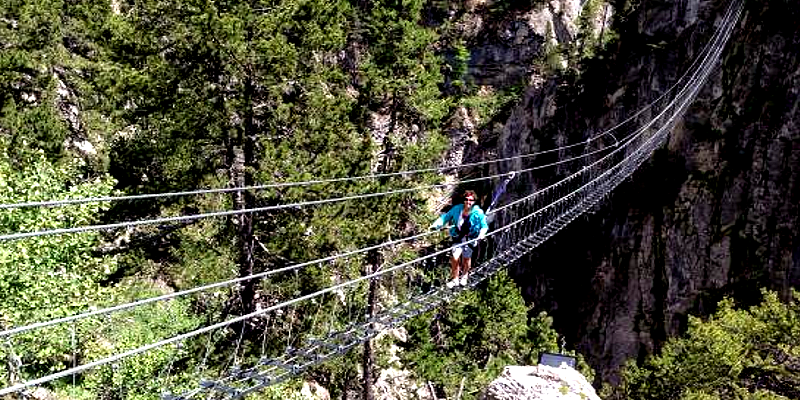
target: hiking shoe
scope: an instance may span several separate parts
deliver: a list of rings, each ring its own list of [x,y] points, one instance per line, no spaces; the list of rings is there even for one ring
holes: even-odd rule
[[[446,285],[447,288],[453,288],[458,285],[459,285],[459,278],[456,278],[452,280],[447,282]]]
[[[464,274],[460,279],[460,284],[461,286],[465,286],[469,284],[468,283],[469,274]]]

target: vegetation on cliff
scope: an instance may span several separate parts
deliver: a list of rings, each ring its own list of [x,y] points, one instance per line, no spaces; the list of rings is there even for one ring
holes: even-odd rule
[[[763,290],[764,299],[761,304],[748,308],[737,308],[732,300],[726,299],[720,302],[718,311],[706,320],[690,316],[688,330],[685,335],[669,340],[657,355],[649,357],[640,366],[631,361],[623,371],[621,383],[616,388],[606,387],[604,399],[631,399],[654,400],[664,399],[699,400],[719,400],[748,399],[771,400],[797,398],[800,394],[800,350],[797,345],[800,340],[800,305],[797,300],[787,303],[781,302],[776,293]]]
[[[404,360],[426,381],[435,382],[440,393],[436,396],[451,398],[461,391],[464,399],[475,399],[502,371],[505,365],[531,365],[537,363],[539,353],[545,351],[558,351],[558,334],[551,328],[552,320],[545,312],[531,317],[518,288],[505,272],[500,272],[488,282],[485,288],[464,294],[458,301],[430,314],[421,316],[408,324],[409,340],[403,345],[405,349]],[[583,372],[592,376],[587,366],[582,363]]]

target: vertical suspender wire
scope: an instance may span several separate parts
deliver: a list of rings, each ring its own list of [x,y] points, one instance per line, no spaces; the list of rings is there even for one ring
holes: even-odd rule
[[[77,367],[77,355],[76,326],[76,322],[73,321],[70,331],[71,331],[71,335],[72,359],[72,368]],[[71,377],[72,381],[73,390],[75,389],[76,383],[76,375],[74,372]]]

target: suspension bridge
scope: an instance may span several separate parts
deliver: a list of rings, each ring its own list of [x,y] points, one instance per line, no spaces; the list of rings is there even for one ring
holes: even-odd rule
[[[424,285],[419,271],[442,265],[450,248],[436,248],[411,260],[350,279],[343,277],[324,289],[291,298],[212,324],[80,364],[73,358],[71,368],[8,384],[0,390],[0,396],[24,392],[60,379],[69,379],[90,370],[123,362],[127,359],[202,337],[206,338],[208,350],[216,332],[226,329],[238,332],[226,368],[212,376],[204,364],[198,365],[194,382],[171,386],[170,371],[152,379],[163,379],[164,390],[160,394],[164,400],[178,400],[209,396],[237,399],[302,374],[310,368],[342,355],[386,330],[400,326],[409,319],[439,307],[457,297],[463,291],[472,289],[504,267],[518,260],[600,202],[616,187],[635,172],[666,140],[718,64],[722,53],[743,11],[743,1],[733,0],[716,24],[714,33],[682,76],[657,98],[628,118],[606,131],[581,142],[553,149],[512,157],[462,165],[448,169],[434,168],[362,176],[260,185],[256,186],[128,196],[88,198],[7,204],[0,205],[0,209],[66,206],[85,203],[184,196],[391,177],[426,172],[447,172],[454,169],[522,159],[535,159],[546,154],[557,155],[558,161],[494,175],[460,181],[466,183],[494,179],[556,167],[569,167],[572,173],[492,211],[494,226],[485,239],[483,261],[474,269],[466,285],[447,288],[443,279],[428,280]],[[14,338],[60,327],[71,335],[72,347],[76,346],[76,324],[89,319],[102,320],[110,315],[252,281],[283,276],[309,267],[330,265],[352,256],[430,238],[441,232],[425,232],[344,253],[268,271],[60,318],[9,328],[0,332],[0,337],[11,350]],[[21,240],[32,237],[96,231],[303,207],[449,187],[442,184],[256,208],[61,229],[0,234],[0,241]],[[364,283],[378,283],[392,293],[374,314],[367,315],[351,306],[364,296]],[[261,356],[256,362],[239,356],[246,323],[263,328]],[[301,317],[309,327],[303,333],[287,331]],[[318,304],[317,314],[297,316],[299,305],[312,309]],[[332,321],[333,314],[347,314],[347,323],[343,326]],[[326,299],[341,309],[323,311],[321,305]]]

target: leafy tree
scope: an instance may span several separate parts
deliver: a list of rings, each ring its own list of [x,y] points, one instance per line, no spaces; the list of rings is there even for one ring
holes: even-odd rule
[[[108,293],[99,283],[117,269],[114,257],[92,257],[91,252],[99,243],[98,233],[84,233],[75,235],[45,236],[20,240],[0,242],[0,322],[6,328],[59,317],[85,310],[90,305],[101,303]],[[114,181],[107,176],[85,178],[79,173],[80,161],[66,160],[56,165],[47,160],[43,151],[28,153],[18,170],[5,150],[0,155],[0,203],[48,200],[71,197],[90,197],[109,195]],[[0,225],[4,233],[24,232],[63,228],[90,223],[107,206],[91,203],[73,207],[63,207],[7,209],[0,212]],[[22,353],[31,358],[23,360],[33,368],[53,369],[63,365],[62,354],[66,339],[56,333],[51,336],[31,335],[26,337]],[[7,142],[0,146],[6,150]]]
[[[361,10],[363,23],[363,39],[369,46],[368,55],[360,67],[365,82],[362,86],[366,98],[373,102],[372,107],[388,105],[392,127],[397,126],[400,119],[425,123],[428,128],[436,128],[449,108],[449,103],[441,97],[438,85],[444,80],[441,71],[443,61],[434,53],[432,44],[438,39],[434,31],[421,25],[421,13],[424,2],[420,0],[379,0],[371,3],[365,10]]]
[[[103,238],[96,231],[71,235],[47,236],[0,242],[0,324],[4,329],[76,314],[98,306],[121,303],[148,293],[158,295],[164,292],[146,283],[128,282],[111,287],[105,283],[118,267],[117,256],[93,254]],[[197,325],[183,300],[113,315],[108,319],[90,319],[70,324],[34,330],[14,336],[1,351],[20,358],[18,369],[5,379],[36,377],[162,339]],[[48,162],[43,150],[27,153],[20,167],[16,167],[6,152],[0,153],[0,204],[70,198],[107,196],[112,194],[113,180],[107,175],[92,177],[81,174],[82,160],[65,159],[58,163]],[[0,225],[4,233],[39,231],[91,224],[103,210],[107,209],[107,203],[89,203],[75,206],[6,209],[0,212]],[[175,348],[138,357],[136,364],[126,364],[121,368],[104,368],[79,379],[87,389],[96,393],[130,388],[131,392],[153,393],[159,383],[151,378],[178,355]],[[63,390],[74,391],[72,387],[66,386]]]
[[[607,398],[620,399],[777,399],[798,397],[800,352],[796,345],[800,336],[800,310],[796,300],[786,303],[781,302],[775,292],[763,291],[764,298],[762,304],[746,309],[737,309],[731,299],[725,299],[719,303],[719,310],[706,321],[690,316],[688,332],[683,336],[669,340],[659,354],[648,358],[641,366],[630,362],[623,371],[621,383],[616,387],[605,387]]]

